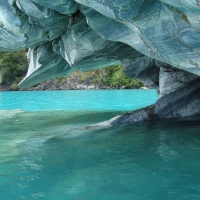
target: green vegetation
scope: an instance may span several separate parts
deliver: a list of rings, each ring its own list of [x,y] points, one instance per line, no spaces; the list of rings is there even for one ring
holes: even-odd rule
[[[28,65],[28,61],[26,57],[26,52],[25,50],[21,50],[21,51],[9,53],[5,52],[0,52],[0,84],[5,85],[11,85],[11,89],[15,90],[18,88],[18,84],[21,79],[25,76],[27,69]]]
[[[120,65],[116,66],[113,66],[105,69],[106,71],[107,77],[107,81],[105,81],[106,84],[111,85],[115,87],[120,87],[124,86],[126,88],[130,88],[134,87],[138,88],[144,86],[144,84],[142,82],[135,78],[131,78],[127,77],[124,71],[124,68]]]
[[[144,85],[142,82],[135,78],[131,78],[127,77],[124,71],[124,68],[120,65],[116,66],[113,66],[102,69],[98,69],[83,73],[80,73],[79,76],[81,77],[81,81],[84,82],[90,82],[93,84],[97,83],[102,84],[108,85],[114,87],[134,88],[132,87],[138,88],[144,86]]]
[[[92,84],[101,84],[108,85],[112,87],[122,88],[120,87],[129,88],[134,88],[132,87],[138,88],[142,86],[144,84],[135,78],[130,78],[126,76],[124,72],[124,68],[120,65],[117,66],[113,66],[106,68],[102,69],[98,69],[83,73],[77,71],[73,73],[68,77],[62,77],[56,78],[60,84],[64,83],[67,78],[79,80],[83,83]],[[28,61],[26,57],[26,52],[25,50],[21,50],[21,51],[9,53],[4,52],[0,52],[0,85],[10,85],[11,90],[17,90],[18,88],[18,84],[23,77],[25,76],[27,69],[28,65]]]

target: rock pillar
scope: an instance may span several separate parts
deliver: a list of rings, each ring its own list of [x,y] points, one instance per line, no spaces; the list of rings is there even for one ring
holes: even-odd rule
[[[130,123],[140,121],[155,120],[167,118],[175,118],[191,116],[200,115],[200,78],[196,75],[183,71],[177,69],[167,65],[160,67],[159,76],[159,97],[156,103],[150,106],[133,111],[116,117],[108,121],[110,124],[115,125],[113,124]]]

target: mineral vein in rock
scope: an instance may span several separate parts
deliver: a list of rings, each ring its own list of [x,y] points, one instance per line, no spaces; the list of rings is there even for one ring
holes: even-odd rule
[[[76,70],[86,71],[97,68],[101,68],[122,63],[125,68],[127,75],[137,77],[143,81],[147,85],[158,89],[160,98],[153,106],[131,113],[125,115],[119,119],[126,122],[163,118],[179,117],[200,114],[199,89],[200,61],[200,0],[194,0],[97,0],[1,0],[0,9],[0,51],[15,51],[20,49],[29,48],[28,57],[30,61],[28,73],[19,86],[25,88],[55,77],[69,74]]]

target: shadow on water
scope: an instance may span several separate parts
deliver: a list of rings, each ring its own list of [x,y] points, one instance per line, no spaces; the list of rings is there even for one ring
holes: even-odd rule
[[[97,111],[92,111],[88,112],[84,111],[79,112],[75,111],[71,112],[65,111],[61,111],[57,110],[59,111],[50,111],[28,112],[21,112],[23,111],[17,112],[16,111],[10,112],[5,112],[1,115],[0,116],[0,130],[7,130],[20,131],[25,129],[26,130],[32,130],[49,129],[53,127],[64,125],[70,125],[79,126],[79,125],[95,123],[102,121],[107,120],[117,115],[123,113],[118,111],[113,112]]]
[[[109,128],[94,130],[89,130],[82,128],[83,126],[107,120],[121,113],[118,112],[76,112],[55,111],[51,112],[22,112],[11,115],[7,118],[0,118],[0,143],[2,144],[0,150],[0,189],[0,195],[2,199],[67,199],[108,200],[112,199],[119,200],[149,200],[192,199],[200,199],[200,172],[199,168],[200,164],[199,156],[200,152],[200,121],[197,116],[196,120],[191,119],[165,120],[141,122],[130,124],[117,125]]]
[[[123,111],[89,111],[63,111],[59,110],[55,111],[50,111],[28,112],[19,111],[13,110],[15,111],[11,111],[0,113],[0,128],[1,132],[5,132],[9,133],[9,131],[14,132],[18,132],[28,130],[34,131],[45,130],[45,129],[50,130],[56,127],[65,126],[75,127],[74,128],[86,127],[89,125],[105,121],[110,119],[118,115],[123,114]],[[130,129],[132,131],[136,130],[140,128],[148,130],[147,132],[156,129],[165,130],[182,129],[189,126],[189,127],[198,126],[200,123],[200,116],[193,117],[188,117],[176,119],[166,119],[155,121],[150,121],[138,122],[130,124],[124,124],[112,126],[111,128],[107,128],[107,130],[111,129],[112,130],[118,130],[121,132],[125,132]],[[98,130],[94,128],[94,132],[103,132],[103,130]],[[92,130],[87,130],[92,133]]]

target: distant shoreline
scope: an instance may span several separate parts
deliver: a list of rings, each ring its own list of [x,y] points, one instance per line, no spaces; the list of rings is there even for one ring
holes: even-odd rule
[[[11,85],[6,85],[0,86],[0,91],[37,91],[54,90],[102,90],[109,89],[107,90],[114,89],[150,89],[146,87],[137,88],[135,87],[131,88],[119,87],[114,87],[106,85],[100,84],[89,85],[81,84],[77,84],[77,85],[72,87],[64,85],[56,84],[42,84],[44,83],[36,85],[36,86],[25,89],[13,89],[12,90]]]
[[[67,79],[64,81],[60,81],[57,79],[52,79],[45,82],[39,84],[35,86],[25,89],[14,88],[10,87],[13,85],[0,85],[0,91],[31,91],[54,90],[89,90],[94,89],[92,90],[111,89],[150,89],[146,87],[136,87],[126,88],[125,86],[119,87],[121,86],[117,86],[115,87],[111,85],[107,85],[99,83],[96,83],[92,84],[89,82],[81,82],[80,80],[74,79]]]

